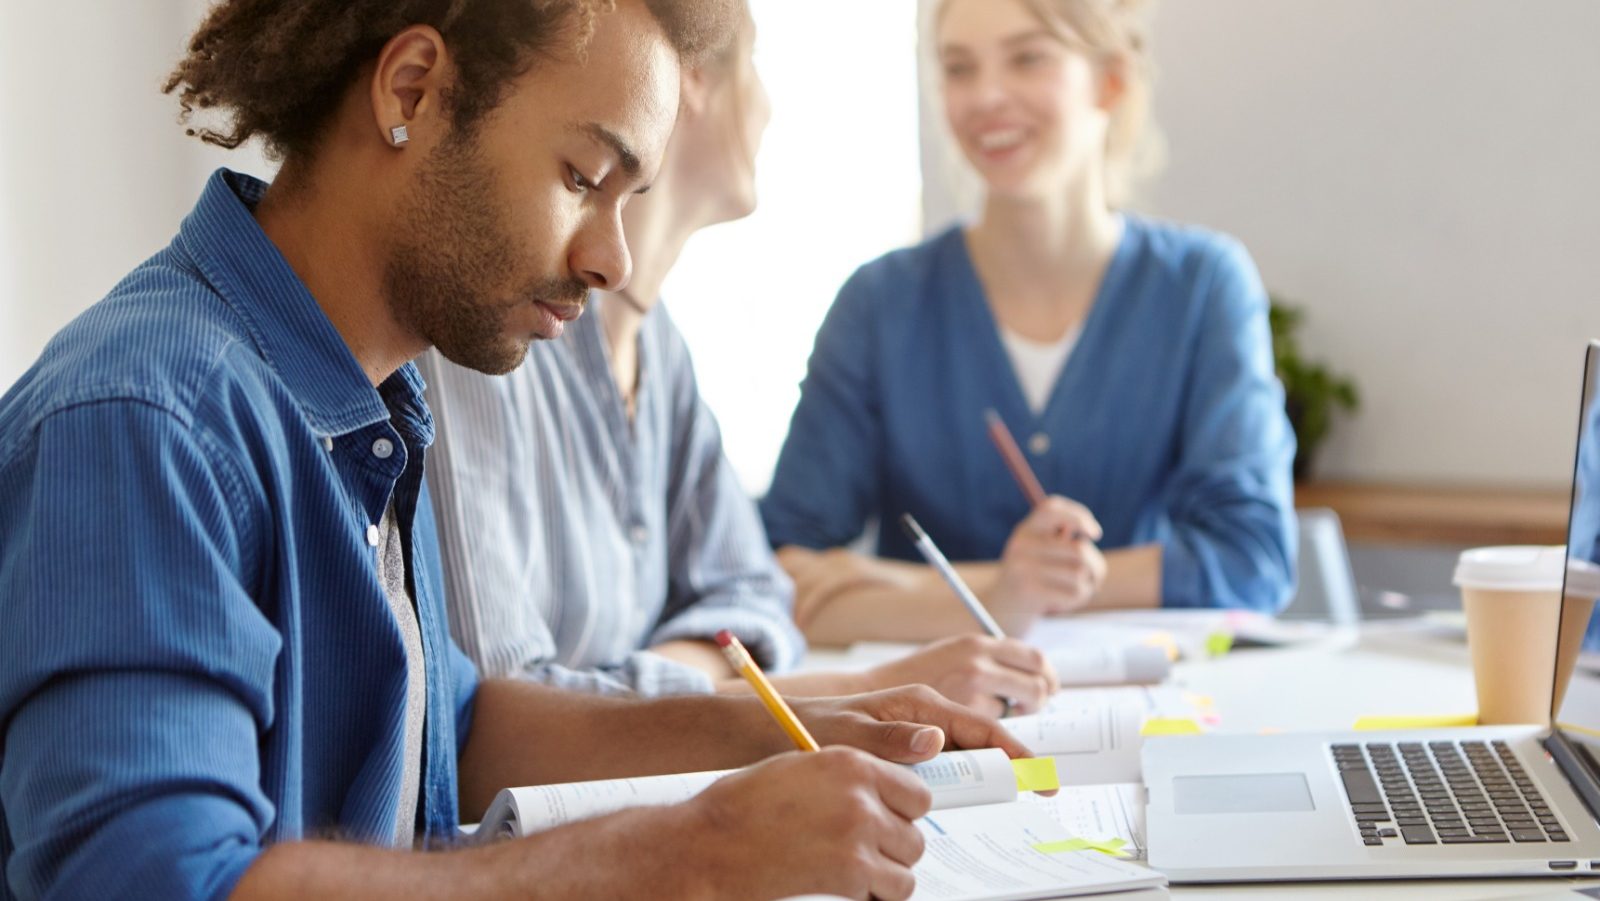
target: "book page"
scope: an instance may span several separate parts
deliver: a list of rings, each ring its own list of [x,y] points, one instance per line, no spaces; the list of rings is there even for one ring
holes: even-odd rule
[[[1164,884],[1164,879],[1158,873],[1096,851],[1079,851],[1049,854],[1035,849],[1037,844],[1072,838],[1037,805],[1021,801],[1009,804],[974,807],[931,813],[917,823],[927,841],[925,855],[913,868],[917,883],[913,901],[1026,901]]]
[[[512,788],[501,791],[484,817],[480,832],[487,840],[507,835],[520,836],[630,808],[668,805],[688,800],[698,794],[718,779],[734,771],[707,772]]]
[[[1145,846],[1145,789],[1140,783],[1064,787],[1054,798],[1027,794],[1018,799],[1041,808],[1070,835],[1097,841],[1119,838],[1128,843],[1124,850],[1136,859],[1143,859]]]
[[[933,795],[933,810],[1014,801],[1018,796],[1016,775],[1005,752],[999,749],[946,752],[925,763],[915,765],[911,768],[929,787]]]
[[[477,834],[485,841],[507,836],[521,836],[629,808],[670,805],[691,799],[720,778],[736,771],[704,772],[502,789],[485,815]],[[1014,801],[1018,797],[1017,777],[1005,752],[999,749],[946,752],[928,761],[911,767],[933,793],[934,810],[972,805]]]

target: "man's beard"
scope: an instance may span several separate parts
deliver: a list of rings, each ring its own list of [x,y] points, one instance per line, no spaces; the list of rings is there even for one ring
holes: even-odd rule
[[[471,145],[453,135],[444,141],[422,168],[400,213],[404,224],[391,243],[382,286],[392,314],[400,324],[437,347],[446,358],[462,366],[493,375],[513,371],[525,358],[530,341],[510,334],[505,321],[511,311],[536,299],[556,304],[581,302],[587,295],[587,284],[576,278],[547,277],[530,279],[518,288],[501,293],[507,274],[517,272],[517,243],[509,233],[492,177]]]

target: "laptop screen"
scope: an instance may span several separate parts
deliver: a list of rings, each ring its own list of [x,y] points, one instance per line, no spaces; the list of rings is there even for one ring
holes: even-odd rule
[[[1591,342],[1586,353],[1568,533],[1567,562],[1560,623],[1558,660],[1554,675],[1553,719],[1566,737],[1600,755],[1600,620],[1592,600],[1600,590],[1600,342]]]

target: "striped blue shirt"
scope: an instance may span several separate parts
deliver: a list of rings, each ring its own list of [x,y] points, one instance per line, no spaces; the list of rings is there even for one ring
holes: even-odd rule
[[[534,345],[524,366],[506,377],[488,377],[449,363],[433,351],[420,360],[440,435],[428,470],[443,548],[452,630],[461,646],[489,676],[511,675],[579,690],[650,695],[710,691],[713,685],[705,673],[643,650],[672,639],[709,639],[721,628],[733,630],[767,666],[780,671],[795,664],[805,647],[790,618],[791,585],[773,558],[751,499],[743,492],[722,449],[718,425],[699,394],[688,350],[663,306],[646,316],[638,338],[639,369],[635,415],[630,423],[609,364],[599,307],[608,300],[596,294],[592,307],[557,340]]]
[[[265,184],[224,170],[214,175],[174,241],[58,335],[0,405],[0,851],[5,897],[224,897],[266,844],[327,833],[380,844],[394,841],[404,765],[407,653],[377,572],[376,527],[391,499],[405,542],[425,656],[428,701],[418,821],[424,836],[448,836],[458,821],[455,766],[476,682],[471,666],[449,640],[441,604],[436,545],[421,468],[433,431],[416,373],[407,365],[376,390],[320,308],[252,218]]]
[[[823,548],[849,544],[870,521],[892,522],[909,511],[952,560],[996,560],[1029,507],[988,438],[983,411],[994,407],[1019,439],[1046,490],[1087,505],[1104,528],[1103,547],[1162,544],[1162,602],[1169,607],[1243,607],[1275,612],[1292,592],[1296,538],[1290,469],[1295,445],[1273,363],[1265,291],[1245,249],[1223,235],[1131,216],[1074,347],[1042,411],[1029,408],[959,228],[862,266],[842,288],[816,339],[805,381],[762,513],[774,543]],[[881,528],[877,550],[888,558],[921,559],[899,528]]]

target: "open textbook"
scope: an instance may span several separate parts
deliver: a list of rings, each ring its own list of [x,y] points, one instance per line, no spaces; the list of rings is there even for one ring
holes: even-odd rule
[[[999,749],[948,752],[913,768],[933,793],[933,812],[917,823],[927,840],[927,852],[914,869],[919,884],[915,898],[927,901],[1022,901],[1163,885],[1160,875],[1098,850],[1076,848],[1074,835],[1063,823],[1094,814],[1053,813],[1048,807],[1018,798],[1028,788],[1053,786],[1055,779],[1041,779],[1039,761],[1012,761]],[[494,800],[477,832],[480,840],[531,834],[560,825],[633,807],[685,802],[732,770],[505,789]],[[1132,835],[1115,838],[1142,844]],[[1094,835],[1092,841],[1103,842],[1108,836]]]

